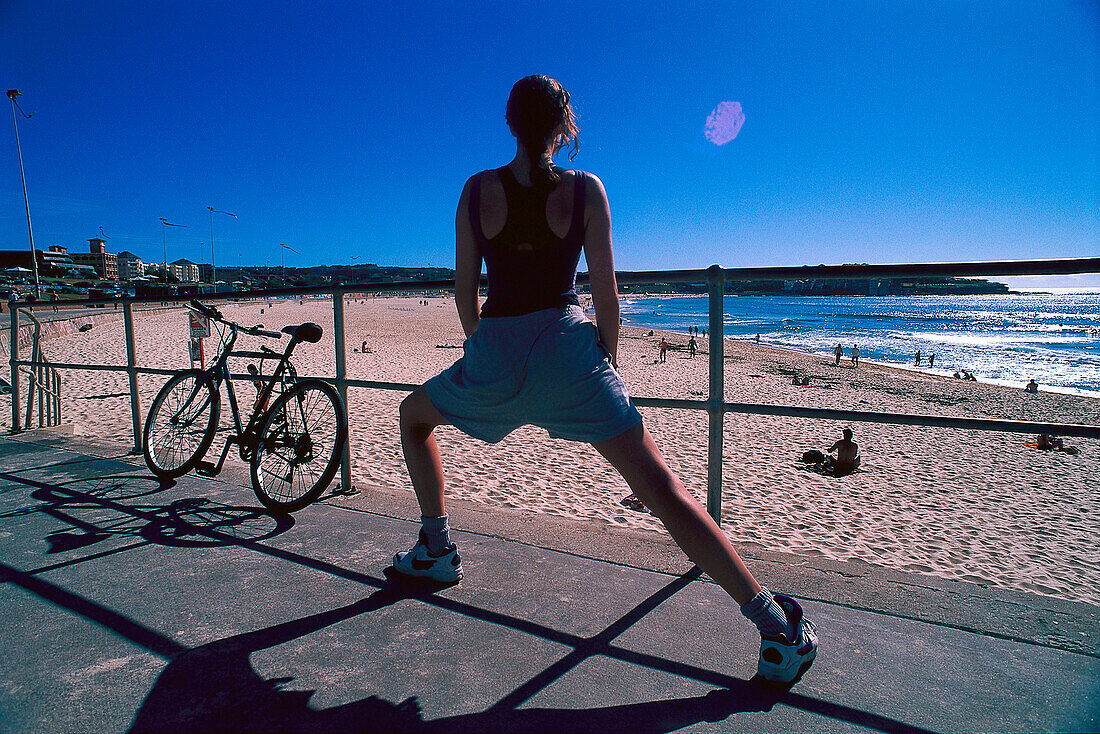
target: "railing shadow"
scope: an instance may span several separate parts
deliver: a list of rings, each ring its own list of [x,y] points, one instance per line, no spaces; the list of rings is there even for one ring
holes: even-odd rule
[[[886,717],[732,677],[722,676],[722,687],[699,696],[593,708],[521,708],[494,706],[482,712],[424,721],[416,696],[395,703],[375,695],[329,709],[310,708],[311,690],[287,690],[293,676],[263,678],[251,665],[249,654],[311,634],[323,628],[410,598],[432,602],[439,587],[387,579],[369,596],[354,603],[190,649],[126,617],[35,576],[0,564],[0,581],[13,583],[44,599],[98,623],[169,661],[133,718],[129,732],[276,731],[317,732],[546,732],[550,731],[589,732],[626,731],[645,733],[670,732],[702,721],[723,721],[736,713],[769,711],[779,703],[881,731],[921,734],[927,731]]]
[[[55,485],[0,472],[0,479],[29,485],[42,510],[74,527],[71,539],[52,534],[55,548],[80,549],[110,537],[126,535],[174,547],[236,544],[246,549],[375,588],[369,596],[355,603],[190,648],[138,622],[43,579],[43,571],[136,547],[132,545],[26,572],[0,563],[0,579],[93,621],[169,661],[133,719],[131,731],[483,731],[605,731],[668,732],[702,721],[720,721],[742,711],[769,711],[778,703],[880,731],[921,732],[925,730],[879,715],[614,645],[614,640],[700,576],[697,569],[671,580],[598,634],[586,638],[437,594],[441,585],[404,579],[388,572],[385,581],[318,559],[258,543],[288,529],[293,521],[285,517],[258,533],[242,529],[262,514],[254,508],[236,508],[191,497],[160,505],[129,505],[117,499],[153,493],[145,476],[103,477]],[[414,599],[437,608],[568,646],[572,650],[482,712],[424,721],[416,697],[395,703],[374,695],[344,706],[318,710],[308,706],[313,691],[287,690],[293,676],[265,679],[250,665],[249,654],[294,640],[339,622],[377,610],[404,599]],[[703,696],[592,708],[519,708],[584,661],[599,655],[702,682],[717,689]],[[73,514],[82,506],[112,510],[123,516],[113,523],[85,523]]]

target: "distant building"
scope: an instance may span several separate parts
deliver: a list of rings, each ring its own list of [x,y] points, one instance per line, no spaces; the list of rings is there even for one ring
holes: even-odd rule
[[[117,256],[118,276],[120,280],[129,281],[145,276],[145,265],[141,258],[128,251],[122,251]]]
[[[213,265],[208,263],[201,263],[198,265],[199,271],[199,278],[201,282],[212,282],[214,271]]]
[[[98,238],[92,238],[88,240],[90,247],[89,253],[68,253],[73,262],[78,265],[87,265],[93,267],[99,278],[106,280],[118,280],[119,276],[116,254],[106,252],[105,245],[105,240]]]
[[[40,275],[44,277],[74,277],[77,271],[73,260],[67,252],[67,248],[59,245],[51,245],[46,252],[36,251],[38,257]]]
[[[169,273],[176,278],[179,283],[188,283],[199,282],[200,274],[198,265],[184,258],[182,258],[169,264]]]
[[[4,269],[20,267],[25,269],[32,270],[34,265],[30,249],[20,249],[18,250],[8,250],[0,251],[0,268]],[[41,258],[42,252],[37,250],[34,252]]]

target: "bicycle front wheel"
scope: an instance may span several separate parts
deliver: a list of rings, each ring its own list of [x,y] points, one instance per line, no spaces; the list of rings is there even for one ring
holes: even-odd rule
[[[214,382],[199,370],[186,370],[172,377],[154,398],[143,430],[143,452],[147,466],[159,478],[172,478],[182,476],[197,465],[212,443],[220,417],[220,397]]]
[[[339,395],[330,384],[317,380],[302,380],[277,398],[264,418],[257,447],[251,460],[251,477],[254,490],[261,503],[272,512],[287,513],[303,508],[321,495],[336,473],[347,438],[347,420],[345,407]]]

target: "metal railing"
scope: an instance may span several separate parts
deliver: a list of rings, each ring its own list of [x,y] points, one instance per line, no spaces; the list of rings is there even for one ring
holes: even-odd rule
[[[41,321],[29,310],[25,315],[31,320],[33,327],[31,353],[31,358],[28,362],[17,365],[13,360],[11,390],[13,405],[17,407],[19,399],[19,375],[25,373],[28,377],[27,403],[23,428],[27,430],[32,429],[32,418],[37,403],[37,428],[61,425],[61,379],[56,367],[50,363],[41,348],[42,334]],[[11,355],[17,355],[19,347],[19,309],[11,309]],[[17,417],[13,411],[13,426],[18,426]]]
[[[1033,434],[1044,433],[1070,437],[1100,438],[1100,425],[958,417],[731,402],[724,401],[724,339],[710,341],[709,366],[709,394],[705,400],[634,397],[636,406],[707,411],[708,417],[708,513],[720,523],[724,417],[728,412],[839,421],[863,422]],[[704,270],[653,271],[616,273],[619,284],[706,283],[709,302],[708,327],[710,334],[723,334],[724,283],[731,281],[813,280],[884,278],[933,278],[959,276],[1061,275],[1100,272],[1100,258],[1070,259],[870,265],[827,265],[792,267],[726,269],[716,265]],[[380,284],[368,283],[302,288],[286,288],[203,295],[203,300],[218,301],[310,296],[331,296],[334,315],[335,376],[315,376],[334,384],[346,404],[348,387],[405,391],[415,390],[420,385],[347,378],[344,324],[344,296],[350,293],[405,293],[454,290],[454,280]],[[176,370],[138,367],[134,339],[133,305],[189,302],[193,295],[121,300],[124,306],[127,365],[121,366],[86,364],[53,364],[55,369],[124,371],[128,374],[135,452],[141,452],[142,417],[137,378],[139,374],[174,374]],[[43,364],[36,360],[19,360],[15,335],[16,312],[26,309],[24,305],[13,303],[12,378],[12,431],[19,430],[18,367],[37,367]],[[341,465],[341,488],[351,490],[351,441],[349,437]],[[69,302],[70,306],[98,305],[110,301],[93,299]],[[251,374],[233,375],[233,379],[256,380]],[[578,284],[587,283],[586,274],[580,274]]]

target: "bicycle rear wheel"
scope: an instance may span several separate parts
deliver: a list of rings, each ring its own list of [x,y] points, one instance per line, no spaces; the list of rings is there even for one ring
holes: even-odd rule
[[[347,438],[347,417],[343,403],[335,389],[327,383],[317,380],[303,380],[277,398],[265,417],[260,431],[258,444],[251,461],[251,477],[254,490],[261,503],[272,512],[287,513],[303,508],[321,495],[336,473]]]
[[[143,451],[146,464],[155,475],[162,478],[173,478],[181,476],[196,466],[212,443],[220,419],[220,397],[214,382],[199,370],[186,370],[172,377],[163,387],[154,399],[146,419],[143,434]]]

